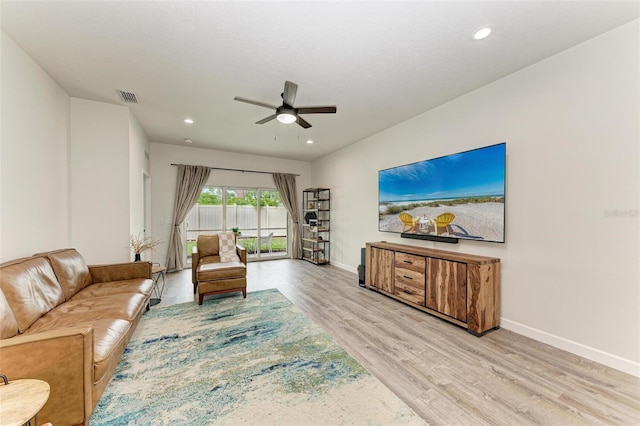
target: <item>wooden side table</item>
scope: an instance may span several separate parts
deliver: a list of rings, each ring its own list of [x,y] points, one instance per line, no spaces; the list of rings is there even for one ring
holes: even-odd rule
[[[0,410],[0,425],[5,426],[21,426],[35,418],[34,424],[37,426],[37,415],[49,398],[50,390],[49,384],[45,381],[34,379],[20,379],[11,381],[6,384],[0,384],[0,400],[2,407]]]

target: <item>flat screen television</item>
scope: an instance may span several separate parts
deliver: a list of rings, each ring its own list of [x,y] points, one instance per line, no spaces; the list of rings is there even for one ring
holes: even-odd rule
[[[391,168],[379,171],[379,231],[399,233],[411,238],[435,239],[442,238],[463,239],[504,243],[505,239],[505,191],[506,143],[498,144]]]

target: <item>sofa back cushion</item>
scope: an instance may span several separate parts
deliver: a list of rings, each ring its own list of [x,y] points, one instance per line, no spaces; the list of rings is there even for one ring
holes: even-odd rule
[[[20,334],[24,332],[37,320],[51,310],[65,301],[64,293],[48,260],[43,257],[34,257],[14,260],[0,265],[0,286],[16,320]]]
[[[208,256],[215,256],[219,255],[219,238],[217,234],[213,235],[199,235],[197,241],[197,245],[199,257],[202,258]]]
[[[56,251],[45,253],[48,258],[65,295],[66,300],[70,300],[74,295],[92,282],[90,271],[83,257],[74,249],[65,249]]]
[[[14,336],[18,334],[18,328],[16,320],[10,307],[2,290],[0,288],[0,339],[6,339]]]

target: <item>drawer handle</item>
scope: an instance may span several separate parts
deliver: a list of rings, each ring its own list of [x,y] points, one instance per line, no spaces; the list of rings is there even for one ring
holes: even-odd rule
[[[414,293],[408,290],[404,289],[402,289],[403,292],[410,295],[413,295]]]
[[[413,263],[412,261],[404,260],[403,259],[403,263],[409,264],[413,264]]]
[[[403,278],[412,280],[413,278],[409,276],[405,275],[403,275]]]

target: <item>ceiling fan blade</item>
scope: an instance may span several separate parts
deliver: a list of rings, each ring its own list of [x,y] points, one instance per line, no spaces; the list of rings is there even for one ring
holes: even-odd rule
[[[297,116],[297,118],[296,122],[302,127],[306,129],[312,127],[310,123],[309,123],[301,117],[299,116]]]
[[[272,120],[276,118],[276,114],[274,114],[272,115],[267,117],[263,119],[256,122],[255,124],[263,124]]]
[[[289,81],[285,81],[284,91],[282,95],[283,99],[283,103],[288,106],[293,107],[296,96],[298,85],[295,83]]]
[[[296,108],[297,112],[300,114],[307,114],[328,113],[336,113],[337,111],[337,107],[335,106],[311,106],[309,107],[302,107]]]
[[[271,109],[277,109],[278,107],[273,105],[262,102],[252,100],[236,96],[235,98],[234,96],[234,100],[259,106]]]

